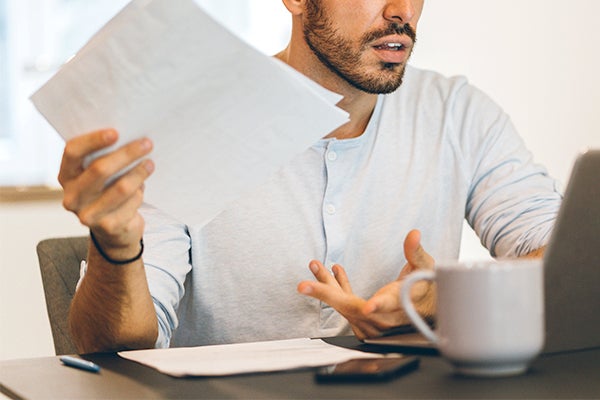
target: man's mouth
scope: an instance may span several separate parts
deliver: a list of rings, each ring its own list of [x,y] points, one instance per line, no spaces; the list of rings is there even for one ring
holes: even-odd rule
[[[395,43],[391,42],[393,43],[384,43],[380,45],[374,46],[374,48],[379,50],[398,51],[402,50],[406,47],[401,43]]]
[[[371,47],[381,62],[392,64],[404,64],[407,60],[410,53],[411,40],[407,37],[393,35],[378,40],[371,44]]]

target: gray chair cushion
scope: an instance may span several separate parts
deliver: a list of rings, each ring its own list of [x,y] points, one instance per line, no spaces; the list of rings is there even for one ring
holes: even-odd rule
[[[69,309],[75,290],[76,284],[79,278],[79,270],[81,261],[87,258],[88,237],[69,237],[48,239],[38,242],[37,251],[47,307],[56,355],[78,353],[71,340],[67,323]]]

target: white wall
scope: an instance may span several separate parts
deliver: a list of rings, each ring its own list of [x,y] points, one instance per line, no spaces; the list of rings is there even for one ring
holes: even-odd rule
[[[551,173],[565,183],[575,156],[582,147],[600,147],[600,59],[597,52],[600,47],[600,34],[596,32],[595,21],[600,13],[600,2],[596,0],[572,0],[568,2],[552,0],[426,0],[426,9],[419,28],[419,42],[413,58],[414,65],[435,69],[449,75],[463,74],[498,101],[511,116],[538,161],[546,165]],[[53,355],[53,350],[35,251],[35,245],[41,238],[82,234],[86,232],[72,216],[61,209],[59,202],[16,204],[0,203],[0,359]],[[467,233],[462,258],[487,257],[478,245],[478,240]],[[272,0],[275,7],[281,7],[278,1]]]
[[[510,115],[539,162],[547,165],[550,173],[565,182],[576,154],[583,146],[600,146],[600,58],[598,51],[600,40],[596,19],[600,12],[600,2],[596,0],[573,0],[566,2],[555,0],[425,0],[426,6],[419,28],[418,42],[412,64],[438,70],[450,75],[462,74],[493,97]]]
[[[49,323],[47,317],[44,297],[35,247],[40,240],[51,237],[83,235],[87,232],[74,216],[63,210],[59,201],[42,201],[25,203],[0,203],[0,277],[0,340],[0,359],[22,358],[54,354]]]

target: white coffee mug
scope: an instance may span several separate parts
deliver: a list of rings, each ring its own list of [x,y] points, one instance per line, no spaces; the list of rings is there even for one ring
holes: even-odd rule
[[[540,352],[544,343],[544,315],[543,266],[541,260],[506,259],[494,261],[440,263],[431,271],[417,271],[407,277],[401,289],[401,301],[407,314],[418,330],[436,345],[442,355],[454,365],[457,372],[467,375],[490,376],[503,376],[519,374],[527,370],[529,364]],[[434,333],[416,311],[410,297],[411,287],[420,280],[434,281],[437,286],[436,328]]]

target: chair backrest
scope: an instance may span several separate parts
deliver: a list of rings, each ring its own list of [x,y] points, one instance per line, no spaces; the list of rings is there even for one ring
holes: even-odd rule
[[[37,246],[37,251],[47,308],[53,339],[56,354],[76,354],[77,350],[70,337],[67,320],[70,305],[79,276],[80,264],[87,256],[88,237],[68,237],[66,238],[55,238],[42,240]]]

